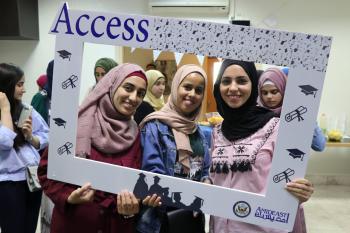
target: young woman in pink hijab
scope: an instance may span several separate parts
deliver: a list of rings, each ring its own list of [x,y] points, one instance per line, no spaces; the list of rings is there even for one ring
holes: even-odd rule
[[[283,98],[285,93],[285,89],[287,82],[287,77],[285,73],[281,69],[277,68],[269,68],[262,73],[259,79],[258,92],[259,90],[259,101],[260,105],[274,112],[277,117],[280,117],[282,107],[283,103]],[[316,151],[323,151],[325,148],[326,141],[325,137],[320,128],[316,125],[314,132],[311,148]]]
[[[112,69],[96,86],[82,104],[79,110],[76,155],[98,161],[140,169],[141,157],[140,133],[136,122],[131,118],[144,97],[147,86],[147,82],[144,72],[141,67],[131,64],[122,64]],[[82,232],[87,233],[100,232],[125,232],[130,233],[134,232],[134,215],[139,212],[139,202],[132,192],[124,191],[116,195],[92,189],[90,184],[86,184],[80,187],[57,181],[47,179],[48,151],[44,152],[38,171],[39,179],[45,193],[55,204],[51,224],[51,233],[65,232],[70,233]],[[143,204],[154,206],[159,205],[159,199],[154,196],[144,198]],[[111,178],[118,182],[117,178]]]
[[[278,116],[280,115],[283,102],[283,99],[287,80],[287,76],[278,68],[269,68],[262,73],[259,79],[258,92],[259,90],[259,101],[262,106],[267,108],[274,112]]]

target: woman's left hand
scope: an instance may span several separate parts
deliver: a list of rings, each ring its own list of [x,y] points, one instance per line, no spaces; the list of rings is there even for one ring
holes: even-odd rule
[[[117,210],[119,214],[128,216],[136,214],[139,212],[139,203],[137,199],[133,193],[127,191],[123,191],[117,195]]]
[[[25,120],[21,129],[23,134],[26,139],[31,137],[32,135],[32,120],[31,115],[29,118]]]
[[[156,195],[158,194],[154,194],[151,196],[146,196],[146,198],[142,200],[142,204],[148,206],[152,207],[156,207],[161,206],[162,202],[161,204],[161,197],[159,196]]]
[[[287,183],[286,189],[293,195],[298,198],[300,203],[306,202],[310,198],[314,191],[314,189],[313,184],[309,181],[305,179],[296,179],[291,182]]]

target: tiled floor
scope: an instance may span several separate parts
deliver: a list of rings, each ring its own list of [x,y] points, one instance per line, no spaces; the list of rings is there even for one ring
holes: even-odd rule
[[[350,186],[326,185],[316,185],[315,188],[315,192],[311,199],[304,205],[305,211],[307,228],[309,233],[350,233]]]
[[[308,233],[350,233],[350,186],[330,185],[315,185],[315,192],[311,199],[304,205]],[[36,233],[40,233],[40,226],[38,223],[38,228]]]

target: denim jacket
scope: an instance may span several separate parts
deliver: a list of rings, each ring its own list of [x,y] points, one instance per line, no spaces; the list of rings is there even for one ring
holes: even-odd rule
[[[175,141],[171,128],[167,125],[157,120],[155,120],[147,123],[141,130],[141,142],[143,150],[142,166],[140,167],[144,170],[167,175],[174,176],[174,168],[176,161],[177,153]],[[157,213],[156,208],[143,208],[140,215],[137,225],[137,231],[143,233],[158,233],[161,225],[161,221]],[[198,131],[203,143],[205,152],[203,162],[202,176],[201,180],[209,177],[210,158],[207,141],[201,129],[198,127]]]

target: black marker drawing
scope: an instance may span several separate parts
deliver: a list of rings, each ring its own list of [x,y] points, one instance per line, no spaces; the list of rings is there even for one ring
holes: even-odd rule
[[[291,178],[290,180],[289,177],[295,174],[295,171],[289,168],[284,171],[278,174],[273,177],[273,181],[276,183],[278,183],[283,180],[287,181],[286,182],[286,183],[291,182]]]
[[[162,190],[163,190],[162,186],[159,185],[160,177],[156,176],[154,176],[154,184],[150,186],[149,193],[152,194],[162,195]]]
[[[60,51],[56,51],[58,52],[60,57],[63,59],[64,59],[68,58],[70,62],[71,55],[72,55],[69,51],[63,50],[58,50]]]
[[[289,154],[293,159],[300,158],[301,158],[301,161],[303,161],[303,158],[305,154],[304,152],[296,148],[292,149],[286,149],[289,153]]]
[[[143,173],[139,173],[139,179],[138,179],[133,191],[134,195],[137,197],[141,199],[143,199],[147,196],[148,192],[148,186],[145,180],[145,176],[146,177]]]
[[[66,121],[61,118],[53,118],[54,121],[57,126],[63,126],[65,129],[66,123]]]
[[[171,192],[171,196],[169,195],[170,193],[169,187],[162,187],[159,183],[161,179],[159,176],[153,176],[154,182],[149,189],[145,179],[146,175],[142,173],[139,173],[139,177],[135,185],[133,192],[137,198],[144,199],[147,195],[152,196],[154,193],[161,197],[162,204],[168,206],[172,206],[183,209],[196,211],[198,212],[202,212],[201,208],[203,205],[204,201],[201,197],[195,196],[193,201],[191,204],[187,205],[181,202],[182,197],[181,196],[182,192],[175,191]]]
[[[309,95],[313,95],[315,99],[318,89],[310,85],[300,85],[299,87],[301,88],[301,92],[305,94],[306,96]]]
[[[57,151],[59,155],[61,155],[66,152],[68,156],[70,153],[71,155],[71,151],[68,149],[71,149],[73,146],[73,144],[69,142],[66,142],[65,144],[60,147],[59,147]]]
[[[217,152],[217,155],[223,155],[224,151],[224,149],[223,148],[219,148]]]
[[[71,75],[70,77],[63,82],[62,83],[62,88],[65,89],[69,87],[70,85],[73,89],[74,88],[76,87],[75,83],[78,79],[78,76],[74,75]]]
[[[305,119],[301,116],[307,112],[307,108],[303,106],[299,106],[298,108],[290,112],[285,115],[285,119],[287,122],[291,122],[293,119],[297,118],[298,120],[299,121],[304,120]]]
[[[174,204],[175,206],[180,208],[182,209],[186,209],[187,206],[181,202],[181,193],[183,192],[172,192],[172,199],[174,200]]]

